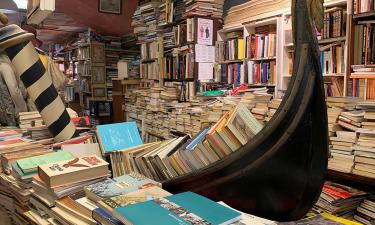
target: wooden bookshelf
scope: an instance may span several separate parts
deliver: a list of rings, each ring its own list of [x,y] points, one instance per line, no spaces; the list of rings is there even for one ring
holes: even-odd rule
[[[327,175],[327,180],[331,181],[336,182],[354,187],[367,191],[373,191],[375,186],[375,179],[370,178],[357,175],[353,174],[350,174],[332,170],[328,170]]]

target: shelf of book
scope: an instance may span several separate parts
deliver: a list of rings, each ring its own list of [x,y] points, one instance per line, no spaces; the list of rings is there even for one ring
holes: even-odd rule
[[[375,74],[358,74],[352,73],[350,77],[352,79],[375,79]]]
[[[318,42],[320,49],[320,54],[322,74],[325,79],[325,88],[327,96],[346,96],[346,81],[349,76],[347,72],[348,50],[348,39],[346,30],[347,11],[348,7],[347,2],[342,0],[336,1],[326,1],[324,3],[325,12],[324,13],[324,21],[322,30],[319,33],[321,38]],[[291,74],[293,68],[294,48],[292,34],[292,20],[291,16],[285,16],[282,26],[283,26],[283,48],[281,58],[277,57],[278,63],[282,63],[282,74],[287,75]],[[278,82],[279,90],[286,90],[290,81],[290,76],[281,76],[281,81]]]
[[[345,74],[343,73],[339,73],[341,74],[323,74],[323,77],[345,77]]]
[[[275,55],[274,57],[261,58],[257,58],[245,59],[247,61],[267,61],[276,60],[277,59]]]
[[[357,175],[353,174],[345,173],[329,169],[327,173],[327,179],[331,181],[337,182],[364,190],[373,191],[373,187],[375,186],[375,179],[370,178]]]
[[[353,19],[358,21],[365,20],[374,19],[375,17],[375,11],[372,11],[368,12],[358,13],[353,15]]]
[[[321,44],[327,44],[331,43],[338,42],[346,41],[346,36],[342,36],[342,37],[331,38],[318,40],[318,43]]]

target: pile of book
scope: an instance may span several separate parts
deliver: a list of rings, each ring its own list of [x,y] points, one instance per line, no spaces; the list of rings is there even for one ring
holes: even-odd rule
[[[253,0],[240,4],[234,4],[234,6],[230,7],[227,14],[224,18],[224,29],[228,29],[237,25],[250,21],[254,21],[258,20],[262,18],[267,18],[279,15],[285,12],[290,11],[291,5],[291,1],[285,0],[275,0],[271,1],[263,0]]]
[[[257,134],[264,126],[256,119],[245,105],[241,103],[226,113],[210,128],[205,128],[193,138],[188,135],[182,137],[170,139],[165,141],[146,144],[111,153],[112,168],[115,176],[133,172],[140,173],[150,178],[158,181],[170,179],[200,169],[213,163],[225,157],[238,150]],[[124,167],[117,165],[125,165]]]
[[[223,12],[224,0],[201,1],[199,1],[201,0],[184,0],[185,6],[186,6],[185,17],[201,16],[202,17],[209,17],[222,19],[223,15]]]
[[[19,115],[18,119],[19,121],[19,128],[20,128],[24,131],[25,131],[29,128],[34,127],[39,127],[45,124],[42,118],[42,117],[38,111],[34,111],[32,112],[20,112]],[[67,111],[71,118],[79,117],[78,116],[78,114],[73,110],[69,108],[67,108]]]
[[[134,30],[134,34],[136,35],[139,42],[147,41],[156,40],[159,14],[159,8],[160,2],[158,1],[152,0],[154,1],[149,1],[142,3],[141,1],[135,12],[133,16],[132,27],[133,25]]]
[[[276,111],[276,107],[280,105],[281,99],[275,100],[271,107],[268,107],[268,103],[270,103],[271,95],[260,91],[259,94],[245,93],[237,97],[226,97],[215,99],[196,98],[184,103],[177,103],[176,98],[178,93],[174,87],[167,88],[157,88],[136,90],[128,91],[125,96],[126,107],[125,111],[129,120],[137,121],[138,126],[142,127],[141,121],[144,120],[144,131],[158,137],[163,137],[155,140],[160,140],[174,138],[170,131],[176,131],[193,136],[200,132],[204,128],[214,125],[223,115],[234,107],[241,101],[250,110],[256,108],[253,112],[255,117],[262,123],[271,118]]]
[[[330,182],[326,182],[324,185],[323,190],[318,201],[314,207],[314,210],[327,212],[333,215],[352,220],[354,216],[355,212],[357,208],[363,200],[367,197],[367,193],[354,188]]]
[[[374,223],[375,221],[375,196],[370,196],[361,202],[361,203],[357,208],[357,210],[354,216],[354,221],[357,221],[363,224],[370,225]]]

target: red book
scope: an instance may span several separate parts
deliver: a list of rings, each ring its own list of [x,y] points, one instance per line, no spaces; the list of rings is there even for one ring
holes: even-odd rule
[[[77,144],[83,143],[92,137],[92,135],[87,135],[85,136],[77,137],[63,142],[57,143],[54,144],[53,147],[57,147],[58,148],[62,146],[62,145]]]
[[[324,192],[334,196],[337,197],[339,197],[345,199],[352,197],[352,196],[353,195],[348,192],[342,189],[338,188],[328,185],[324,185],[323,190]]]
[[[82,117],[78,117],[72,118],[72,122],[74,123],[76,127],[86,127],[91,126],[90,117],[88,116],[84,116]]]

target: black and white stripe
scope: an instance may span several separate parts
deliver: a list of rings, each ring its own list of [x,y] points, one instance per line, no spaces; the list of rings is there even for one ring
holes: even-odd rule
[[[73,137],[77,136],[76,130],[74,124],[73,124],[67,111],[53,84],[50,76],[46,71],[34,47],[31,42],[23,42],[10,47],[4,50],[14,65],[16,74],[18,75],[26,88],[32,100],[33,100],[50,132],[54,137],[56,141],[62,141],[70,139]]]

